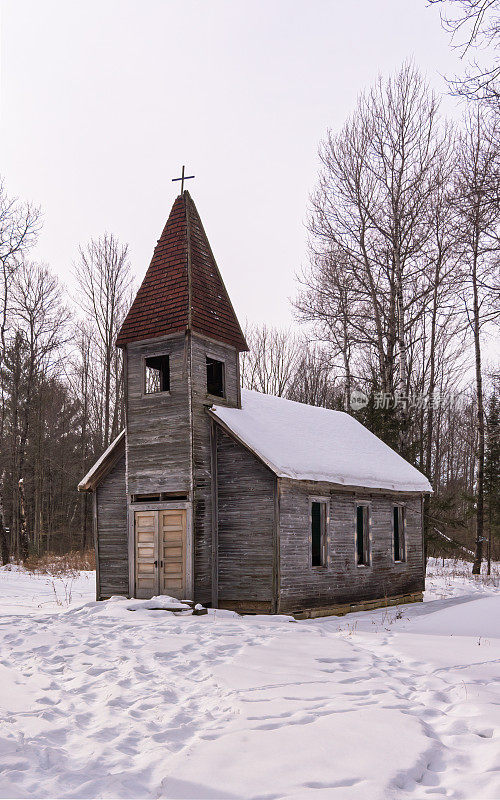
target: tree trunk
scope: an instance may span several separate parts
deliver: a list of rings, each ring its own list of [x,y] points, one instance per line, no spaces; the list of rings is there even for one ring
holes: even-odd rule
[[[3,481],[4,475],[2,475],[2,479],[0,485],[0,556],[2,564],[7,564],[10,560],[10,550],[7,536],[7,532],[5,529],[5,522],[3,506]]]
[[[26,390],[25,405],[23,417],[23,421],[20,438],[18,467],[19,485],[20,543],[21,554],[22,558],[28,557],[30,546],[30,535],[28,529],[28,524],[26,515],[24,481],[23,477],[30,418],[32,392],[35,366],[34,361],[35,359],[33,345],[30,350],[30,360],[27,379]]]
[[[485,448],[485,430],[483,401],[480,332],[480,317],[477,274],[477,255],[473,257],[472,274],[473,296],[473,322],[475,361],[475,370],[477,401],[477,428],[478,438],[477,461],[476,522],[476,542],[475,555],[472,572],[474,574],[480,574],[483,552],[484,522],[484,470]]]
[[[400,422],[399,439],[399,446],[400,454],[407,459],[409,448],[409,418],[407,392],[407,359],[404,322],[404,308],[403,283],[399,258],[396,267],[396,314],[397,316],[396,333],[398,353],[398,376],[397,380],[399,403],[399,418]]]
[[[19,506],[20,528],[19,534],[20,548],[21,559],[24,560],[29,556],[29,541],[27,523],[25,501],[24,479],[21,477],[19,481]]]

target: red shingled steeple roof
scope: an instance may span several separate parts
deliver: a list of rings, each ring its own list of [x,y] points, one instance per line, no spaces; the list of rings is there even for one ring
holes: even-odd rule
[[[247,345],[217,266],[195,205],[188,192],[184,191],[175,201],[166,224],[154,251],[152,260],[132,305],[117,337],[117,346],[123,347],[128,343],[162,336],[179,331],[192,330],[236,347],[238,351],[248,350]]]

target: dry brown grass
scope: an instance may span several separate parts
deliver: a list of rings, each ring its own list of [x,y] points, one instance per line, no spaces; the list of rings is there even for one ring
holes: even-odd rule
[[[76,575],[80,570],[88,571],[95,570],[95,554],[93,549],[86,551],[72,551],[62,555],[58,555],[49,552],[39,556],[31,556],[23,562],[23,566],[27,571],[39,574],[46,574],[55,576],[70,575]]]

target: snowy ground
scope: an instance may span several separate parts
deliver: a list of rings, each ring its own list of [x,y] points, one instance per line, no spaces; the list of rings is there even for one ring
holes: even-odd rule
[[[16,569],[0,568],[0,796],[59,798],[223,798],[370,800],[441,797],[467,799],[500,798],[500,608],[499,569],[488,585],[470,579],[470,565],[431,563],[425,604],[296,623],[283,618],[240,617],[221,611],[200,617],[178,617],[162,610],[128,610],[129,600],[93,603],[93,574],[84,572],[74,579],[29,575]]]

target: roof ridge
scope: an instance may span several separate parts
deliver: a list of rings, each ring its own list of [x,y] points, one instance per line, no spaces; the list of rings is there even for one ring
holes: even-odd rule
[[[185,208],[186,226],[187,252],[186,251],[187,268],[188,290],[188,317],[187,328],[190,332],[192,329],[192,290],[191,267],[191,238],[189,212],[189,203],[192,202],[189,192],[185,189],[185,197],[184,204]]]

